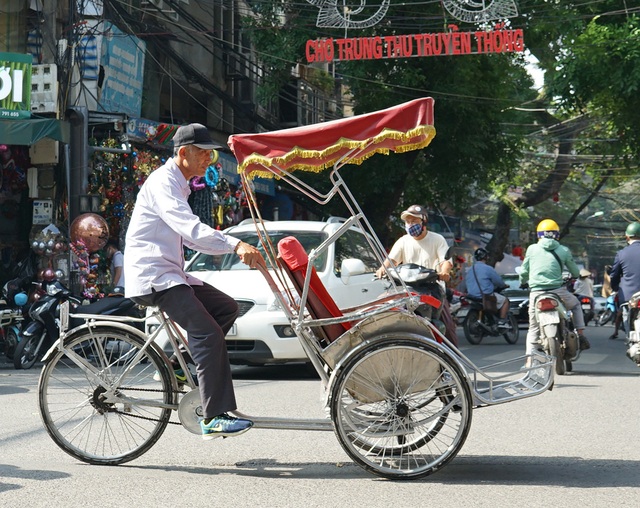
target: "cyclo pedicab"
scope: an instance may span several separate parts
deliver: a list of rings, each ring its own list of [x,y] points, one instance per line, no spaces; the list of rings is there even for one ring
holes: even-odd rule
[[[340,309],[323,286],[313,266],[314,260],[351,228],[361,228],[381,265],[387,254],[339,171],[347,164],[359,164],[372,155],[426,148],[435,135],[432,98],[422,98],[380,111],[319,124],[266,133],[231,135],[228,144],[236,156],[242,184],[269,268],[261,270],[323,383],[328,419],[299,419],[251,416],[237,412],[233,414],[253,420],[255,429],[333,431],[346,454],[368,472],[391,479],[417,479],[437,471],[456,456],[469,433],[473,409],[538,395],[552,387],[554,359],[538,352],[478,368],[429,320],[413,312],[421,305],[439,306],[439,299],[414,293],[399,277],[388,277],[391,288],[385,295],[357,308]],[[201,405],[199,391],[191,379],[179,385],[164,351],[153,341],[164,328],[185,373],[189,367],[179,348],[188,344],[181,330],[160,311],[153,313],[161,326],[148,336],[130,324],[131,318],[73,314],[85,323],[69,330],[69,310],[62,309],[60,339],[47,353],[39,384],[39,406],[46,429],[58,446],[74,457],[87,463],[114,465],[133,460],[150,449],[170,423],[179,424],[192,433],[200,434]],[[323,206],[334,198],[343,200],[348,216],[338,230],[308,254],[294,237],[288,237],[273,245],[262,220],[252,184],[254,176],[274,177]],[[299,178],[299,170],[319,172],[327,168],[331,189],[322,193]],[[363,263],[350,258],[342,262],[342,277],[364,272]]]

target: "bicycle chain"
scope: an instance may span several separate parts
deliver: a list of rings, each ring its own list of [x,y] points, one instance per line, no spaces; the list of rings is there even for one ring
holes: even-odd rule
[[[130,413],[123,411],[118,410],[114,408],[112,412],[126,416],[145,420],[150,421],[160,422],[160,420],[156,418],[147,417]],[[147,392],[161,392],[165,394],[166,390],[154,389],[150,389],[126,387],[119,387],[118,390],[125,390]],[[168,424],[178,425],[182,426],[182,422],[168,421]],[[176,393],[186,394],[187,392],[183,390],[178,390]]]

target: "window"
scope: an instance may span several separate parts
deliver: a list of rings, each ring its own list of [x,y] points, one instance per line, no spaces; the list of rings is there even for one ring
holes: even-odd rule
[[[192,272],[214,270],[249,270],[248,266],[241,262],[240,258],[235,254],[213,255],[198,253],[186,271]],[[274,246],[277,246],[278,241],[283,238],[289,236],[295,236],[308,253],[326,239],[327,234],[319,232],[314,232],[270,231],[269,236]],[[255,232],[236,233],[230,232],[232,236],[258,248],[264,255],[264,251]],[[323,271],[327,263],[327,250],[315,260],[314,265],[317,271]]]

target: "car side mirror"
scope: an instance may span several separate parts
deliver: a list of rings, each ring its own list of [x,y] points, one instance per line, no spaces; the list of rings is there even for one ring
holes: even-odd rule
[[[364,274],[367,270],[365,265],[363,261],[359,259],[349,258],[345,259],[341,262],[341,278],[342,282],[346,284],[349,280],[351,276],[360,275]]]

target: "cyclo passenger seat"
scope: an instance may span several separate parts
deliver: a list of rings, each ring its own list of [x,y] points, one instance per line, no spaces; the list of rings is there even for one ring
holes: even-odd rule
[[[309,262],[308,255],[298,240],[292,236],[281,239],[278,243],[278,263],[289,276],[297,292],[302,295]],[[338,318],[343,316],[343,314],[323,284],[316,272],[315,267],[311,266],[310,284],[307,299],[307,307],[312,319]],[[347,321],[342,323],[330,324],[313,328],[317,330],[321,329],[325,338],[321,342],[325,346],[334,341],[352,326]]]

